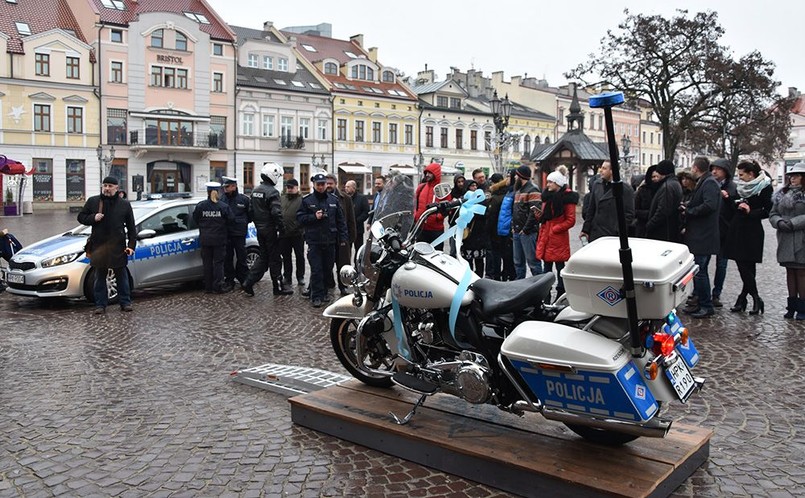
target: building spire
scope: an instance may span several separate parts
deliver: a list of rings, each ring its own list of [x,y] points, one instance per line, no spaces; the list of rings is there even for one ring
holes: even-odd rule
[[[577,94],[577,84],[573,82],[573,95],[567,118],[567,125],[568,131],[578,128],[579,130],[583,130],[584,124],[584,115],[580,106]]]

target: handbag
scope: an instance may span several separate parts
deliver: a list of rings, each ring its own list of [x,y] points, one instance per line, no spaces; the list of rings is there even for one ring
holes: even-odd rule
[[[92,243],[91,234],[84,247],[84,251],[87,257],[91,259]],[[98,213],[102,214],[103,210],[103,198],[99,199],[99,208]]]

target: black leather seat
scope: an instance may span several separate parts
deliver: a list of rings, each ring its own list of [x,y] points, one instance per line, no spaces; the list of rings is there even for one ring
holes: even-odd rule
[[[470,287],[481,302],[481,311],[486,317],[514,312],[540,304],[549,293],[556,277],[552,272],[513,281],[503,282],[487,279],[480,279],[473,283]]]

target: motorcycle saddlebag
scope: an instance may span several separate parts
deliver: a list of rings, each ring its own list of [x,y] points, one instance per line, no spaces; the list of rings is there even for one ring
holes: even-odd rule
[[[518,325],[504,341],[501,352],[510,361],[517,373],[547,409],[562,410],[589,416],[603,417],[635,422],[649,421],[659,409],[658,403],[646,384],[639,369],[631,360],[631,356],[619,343],[596,334],[560,324],[530,321]]]

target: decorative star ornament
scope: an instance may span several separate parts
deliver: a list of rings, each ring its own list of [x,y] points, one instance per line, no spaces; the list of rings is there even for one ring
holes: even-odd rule
[[[10,111],[8,115],[14,120],[15,124],[19,124],[20,121],[22,116],[25,112],[23,106],[12,106]]]

